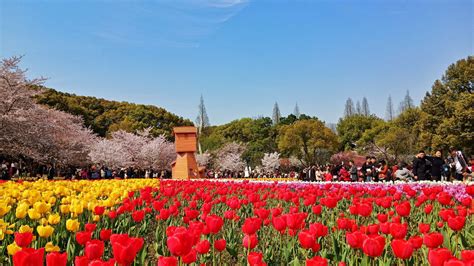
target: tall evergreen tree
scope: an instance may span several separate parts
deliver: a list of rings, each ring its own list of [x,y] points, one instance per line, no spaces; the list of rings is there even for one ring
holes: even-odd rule
[[[404,98],[400,104],[399,110],[401,114],[404,110],[410,109],[415,107],[414,102],[410,95],[409,91],[408,89]]]
[[[281,118],[281,113],[277,102],[276,101],[273,108],[273,112],[272,119],[274,125],[275,125],[279,123]]]
[[[210,126],[210,124],[209,119],[207,114],[206,109],[204,102],[203,96],[201,94],[200,101],[198,108],[198,115],[195,123],[198,129],[198,134],[201,135],[203,129],[206,127]],[[202,151],[200,142],[198,142],[199,154],[202,154]]]
[[[346,101],[345,105],[344,116],[345,117],[351,116],[355,114],[355,110],[353,100],[350,98],[349,97]]]
[[[362,114],[362,110],[361,105],[359,100],[357,100],[356,107],[356,113],[358,114]]]
[[[386,114],[386,120],[389,121],[393,120],[394,118],[394,111],[392,99],[391,95],[390,94],[387,101]]]
[[[293,114],[297,117],[295,118],[300,118],[300,114],[301,116],[299,108],[298,103],[296,103]]]
[[[362,104],[361,114],[367,116],[371,115],[370,114],[370,111],[368,101],[366,97],[363,97]]]

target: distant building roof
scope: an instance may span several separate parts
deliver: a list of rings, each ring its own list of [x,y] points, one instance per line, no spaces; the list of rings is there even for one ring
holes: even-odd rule
[[[173,128],[173,132],[174,134],[179,133],[197,133],[197,128],[193,126],[185,126],[183,127],[175,127]]]

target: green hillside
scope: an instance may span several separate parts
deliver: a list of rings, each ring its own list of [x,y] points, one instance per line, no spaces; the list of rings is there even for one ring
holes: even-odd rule
[[[148,127],[152,127],[151,133],[155,136],[162,134],[172,138],[172,128],[176,126],[192,125],[191,121],[178,116],[169,112],[162,108],[150,105],[137,104],[107,100],[94,97],[84,96],[61,92],[46,87],[45,92],[37,96],[38,103],[72,114],[77,115],[82,117],[86,126],[91,128],[95,133],[101,136],[106,136],[110,133],[120,129],[132,132],[143,129]]]

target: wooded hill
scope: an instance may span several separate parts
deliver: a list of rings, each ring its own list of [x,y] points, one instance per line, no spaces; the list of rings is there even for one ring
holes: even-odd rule
[[[50,88],[43,88],[45,91],[37,96],[38,103],[75,115],[82,117],[86,126],[91,128],[94,132],[100,136],[106,136],[113,132],[121,129],[130,132],[135,132],[145,128],[152,127],[151,134],[157,136],[164,133],[168,138],[172,138],[172,129],[176,126],[192,125],[191,121],[171,113],[164,109],[156,106],[130,103],[109,100],[87,96],[80,96],[73,94],[61,92]]]

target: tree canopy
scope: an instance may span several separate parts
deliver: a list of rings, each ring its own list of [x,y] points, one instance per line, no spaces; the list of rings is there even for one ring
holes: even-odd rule
[[[109,136],[113,131],[124,130],[128,132],[136,132],[151,127],[151,136],[158,136],[163,134],[169,138],[172,138],[172,129],[177,126],[194,125],[191,121],[175,115],[162,108],[151,105],[133,104],[133,103],[113,101],[86,96],[79,96],[72,94],[57,91],[53,89],[47,89],[41,94],[37,95],[37,102],[44,105],[75,115],[82,117],[86,127],[90,127],[94,132],[100,136]]]
[[[460,60],[449,66],[445,73],[440,80],[436,80],[432,87],[431,92],[427,92],[421,104],[421,113],[417,124],[420,130],[420,146],[444,149],[453,146],[463,150],[466,154],[470,155],[474,154],[474,97],[473,93],[474,89],[474,56],[470,56],[465,59]]]
[[[325,126],[323,122],[314,119],[312,120],[300,120],[290,125],[284,125],[279,130],[278,143],[278,147],[281,152],[288,157],[292,155],[298,158],[306,165],[318,164],[319,154],[323,151],[335,152],[339,144],[336,134]]]

